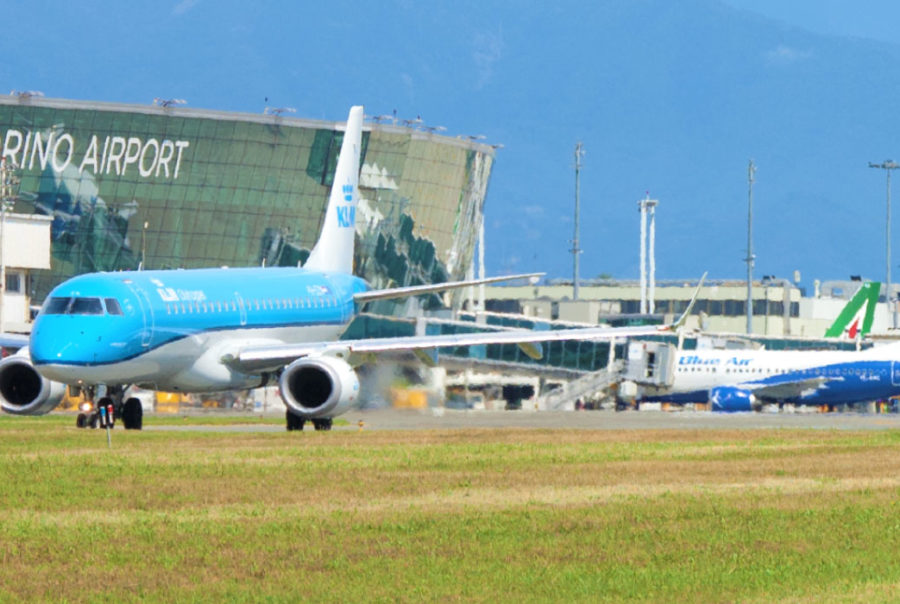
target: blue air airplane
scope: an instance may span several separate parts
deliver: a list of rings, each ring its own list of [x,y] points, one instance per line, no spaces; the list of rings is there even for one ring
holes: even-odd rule
[[[745,411],[758,410],[766,403],[787,403],[799,405],[832,405],[881,400],[900,395],[900,342],[858,351],[831,351],[707,350],[679,351],[674,360],[674,379],[671,386],[657,389],[648,388],[639,399],[643,401],[696,402],[708,401],[714,411]]]
[[[531,356],[540,357],[540,342],[553,340],[600,339],[654,333],[666,327],[591,328],[539,332],[523,331],[342,341],[338,339],[365,302],[407,296],[502,280],[498,278],[372,291],[364,280],[352,275],[363,107],[355,106],[350,111],[322,230],[303,268],[222,268],[85,274],[66,281],[50,292],[34,325],[28,347],[0,362],[0,404],[6,413],[46,414],[60,402],[65,385],[80,385],[92,396],[105,389],[107,395],[96,402],[104,407],[113,405],[127,428],[141,428],[143,411],[137,398],[121,399],[130,384],[157,390],[195,393],[250,388],[277,382],[286,405],[288,430],[302,429],[308,419],[316,429],[331,429],[332,419],[356,404],[360,389],[355,367],[380,355],[409,351],[428,361],[428,351],[439,347],[514,342]]]
[[[900,343],[879,346],[863,351],[772,351],[766,350],[734,351],[711,350],[679,351],[674,360],[672,385],[662,387],[646,387],[639,399],[648,402],[708,402],[714,411],[742,411],[759,410],[764,404],[785,403],[800,405],[834,405],[883,400],[900,394]],[[824,336],[856,339],[868,333],[871,328],[880,286],[879,282],[865,282],[848,302]]]

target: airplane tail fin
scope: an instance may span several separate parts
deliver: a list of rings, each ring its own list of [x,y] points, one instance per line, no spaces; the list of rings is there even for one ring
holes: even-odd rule
[[[304,268],[318,271],[352,273],[356,214],[359,196],[358,181],[360,168],[361,136],[363,117],[363,106],[353,106],[350,110],[323,225],[319,237],[306,262]]]
[[[865,282],[842,310],[835,321],[825,333],[825,337],[844,338],[852,340],[867,335],[871,328],[881,286],[880,282]]]

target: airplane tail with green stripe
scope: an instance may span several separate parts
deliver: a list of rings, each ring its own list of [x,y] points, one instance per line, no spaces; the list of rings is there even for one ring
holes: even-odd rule
[[[868,334],[872,326],[881,285],[879,282],[865,282],[851,299],[825,334],[825,337],[830,337],[855,340]]]

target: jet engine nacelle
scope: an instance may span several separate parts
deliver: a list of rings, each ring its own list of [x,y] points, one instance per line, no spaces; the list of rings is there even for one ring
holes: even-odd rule
[[[710,390],[709,399],[712,411],[729,412],[752,411],[758,409],[757,399],[753,394],[746,390],[733,387],[720,387]]]
[[[284,369],[279,382],[281,395],[287,407],[296,415],[306,419],[334,417],[349,410],[357,401],[359,393],[359,382],[357,374],[349,364],[339,358],[322,356],[302,358],[295,361]]]
[[[7,413],[22,415],[40,415],[48,413],[59,404],[65,393],[65,384],[49,380],[40,375],[32,364],[27,348],[22,348],[14,355],[0,361],[0,407]]]

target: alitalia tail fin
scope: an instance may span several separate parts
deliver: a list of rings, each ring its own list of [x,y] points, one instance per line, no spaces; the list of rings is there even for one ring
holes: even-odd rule
[[[824,337],[832,337],[853,340],[863,337],[868,334],[872,326],[876,306],[881,286],[880,282],[865,282],[847,304],[826,332]]]
[[[359,197],[358,180],[360,168],[361,134],[364,113],[362,106],[353,106],[350,110],[323,225],[318,240],[304,265],[307,269],[326,272],[353,273],[353,260],[356,212]]]

